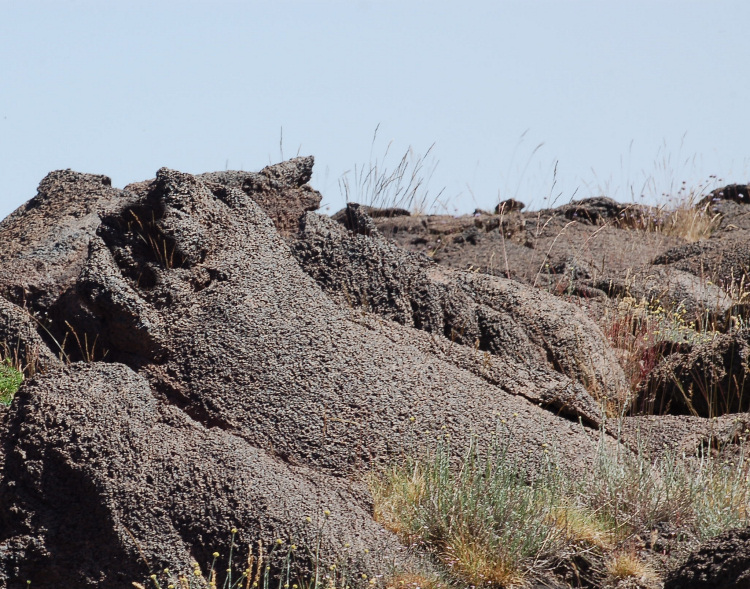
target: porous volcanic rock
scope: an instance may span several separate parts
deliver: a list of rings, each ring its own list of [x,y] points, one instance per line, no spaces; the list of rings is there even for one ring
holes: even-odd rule
[[[644,300],[649,302],[652,307],[662,306],[665,310],[684,312],[685,322],[694,321],[723,321],[724,317],[733,307],[735,303],[725,290],[711,282],[689,273],[670,266],[648,266],[634,270],[624,278],[601,278],[592,285],[612,296],[632,297],[639,301]]]
[[[750,264],[750,210],[746,185],[730,185],[712,192],[696,206],[703,207],[715,218],[716,228],[708,239],[670,248],[655,257],[653,263],[657,265],[668,265],[690,273],[728,288],[736,288],[749,282]]]
[[[207,173],[197,176],[207,182],[220,184],[230,188],[238,188],[251,196],[255,203],[259,205],[272,220],[279,232],[283,235],[296,232],[300,219],[305,212],[319,209],[322,195],[308,184],[312,175],[314,160],[312,156],[294,158],[282,163],[264,168],[258,173],[231,171]]]
[[[627,386],[623,372],[597,325],[578,308],[549,294],[514,281],[475,273],[444,270],[424,256],[403,250],[381,237],[370,220],[360,220],[357,227],[373,226],[362,234],[352,225],[363,213],[353,206],[349,231],[320,215],[309,213],[305,216],[298,238],[294,241],[293,250],[302,267],[314,278],[328,294],[343,306],[363,308],[400,323],[443,336],[453,342],[492,354],[500,360],[557,370],[595,392],[598,400],[609,399],[625,403]],[[584,413],[591,415],[591,402]]]
[[[0,293],[10,301],[32,311],[43,308],[49,310],[62,293],[75,282],[87,257],[89,243],[101,222],[100,214],[120,205],[131,196],[126,192],[112,188],[110,178],[102,175],[83,174],[69,170],[61,170],[49,173],[39,185],[37,195],[0,222],[0,237],[3,255],[0,259]]]
[[[693,552],[681,566],[669,574],[664,585],[665,589],[750,589],[750,528],[742,528],[726,532],[706,542],[697,550]]]
[[[159,401],[146,380],[122,364],[78,363],[32,379],[12,411],[10,432],[3,441],[7,482],[0,491],[2,537],[0,541],[0,580],[6,583],[30,580],[32,586],[125,587],[167,566],[190,571],[190,562],[208,563],[214,550],[228,551],[229,529],[238,528],[237,544],[241,547],[233,565],[243,571],[247,545],[261,541],[268,547],[278,538],[313,547],[319,539],[324,554],[349,554],[353,574],[380,572],[408,557],[395,537],[375,523],[362,485],[288,464],[256,448],[229,431],[202,426],[173,405]]]
[[[376,207],[365,205],[361,205],[357,203],[347,203],[347,206],[331,216],[332,220],[346,225],[352,209],[352,205],[356,205],[359,210],[371,218],[379,218],[383,217],[388,218],[404,216],[412,216],[409,210],[397,207]]]
[[[624,280],[633,270],[649,266],[654,257],[667,250],[685,244],[683,239],[661,233],[636,230],[643,216],[650,213],[647,207],[620,204],[603,196],[574,202],[555,208],[499,215],[476,214],[459,217],[436,215],[374,219],[380,232],[403,248],[428,255],[439,264],[454,268],[478,270],[484,273],[500,275],[545,288],[555,294],[569,294],[581,290],[584,296],[607,296],[607,291],[594,294],[595,281]]]
[[[6,577],[29,575],[34,587],[81,586],[128,587],[143,551],[150,565],[180,565],[226,542],[226,529],[236,524],[246,541],[305,534],[293,518],[328,504],[340,512],[323,547],[325,559],[356,558],[363,568],[377,569],[399,555],[394,539],[372,522],[369,494],[350,482],[371,467],[417,449],[443,431],[460,453],[475,435],[484,441],[496,433],[498,419],[505,419],[511,432],[507,450],[531,470],[543,462],[542,444],[554,444],[563,466],[577,473],[589,468],[597,456],[599,432],[557,414],[578,399],[559,375],[540,388],[547,366],[531,366],[528,383],[521,372],[505,387],[505,368],[481,367],[468,345],[463,353],[452,353],[450,337],[418,331],[414,342],[406,336],[407,327],[336,304],[300,266],[279,232],[292,229],[277,220],[281,230],[254,200],[255,191],[283,202],[288,192],[304,188],[306,163],[268,167],[258,185],[243,182],[242,189],[167,169],[159,170],[155,179],[123,191],[112,189],[103,177],[56,171],[42,182],[39,196],[0,225],[0,248],[10,253],[0,263],[0,292],[45,322],[39,335],[55,357],[61,349],[73,366],[50,368],[23,384],[0,435],[6,457],[1,498],[0,567]],[[501,301],[526,295],[511,285],[464,276],[454,282],[456,290],[501,314]],[[597,416],[583,405],[566,411],[574,417]],[[356,534],[356,552],[342,553],[343,542]],[[541,334],[563,333],[562,327],[545,322]],[[363,551],[370,538],[374,539],[376,550]],[[565,334],[578,338],[574,325]],[[21,263],[25,273],[12,272]]]
[[[740,242],[747,237],[732,236],[733,231],[750,228],[750,207],[730,201],[717,201],[712,207],[712,214],[717,215],[715,237],[723,236],[730,241],[722,243],[713,238],[691,243],[678,236],[655,230],[643,230],[658,222],[663,213],[660,209],[634,204],[623,204],[604,197],[595,197],[540,211],[518,212],[502,217],[483,214],[459,217],[438,215],[400,219],[374,219],[381,233],[404,248],[427,255],[441,265],[508,277],[543,288],[556,295],[573,296],[587,300],[632,296],[658,302],[666,308],[687,310],[687,320],[705,319],[706,311],[713,318],[720,318],[728,312],[734,302],[719,285],[725,285],[728,279],[718,280],[719,275],[742,277],[747,265],[743,265],[745,246]]]
[[[219,184],[227,188],[238,189],[252,196],[253,201],[262,208],[271,219],[280,233],[286,235],[296,232],[300,218],[307,211],[313,211],[319,208],[322,196],[308,184],[312,175],[314,160],[312,156],[294,158],[278,164],[265,167],[259,172],[231,171],[210,172],[196,176],[208,183]],[[147,193],[155,180],[131,183],[124,189],[142,195]]]
[[[625,416],[620,423],[622,439],[625,444],[633,448],[640,446],[650,455],[655,456],[668,452],[674,452],[679,455],[696,456],[706,452],[740,450],[750,444],[750,413],[739,413],[710,418],[684,415],[645,415]]]
[[[28,312],[0,296],[0,356],[13,360],[30,371],[43,370],[60,365],[60,360],[50,349],[47,344],[38,333],[39,326]]]
[[[743,204],[750,204],[750,185],[744,184],[732,184],[712,191],[712,192],[697,203],[697,207],[703,207],[713,205],[721,201],[731,201]]]
[[[665,413],[711,417],[750,410],[750,349],[748,345],[749,332],[745,329],[726,334],[706,335],[694,342],[683,343],[673,346],[674,350],[665,356],[650,373],[644,384],[636,406],[646,408],[647,412]]]
[[[661,265],[668,264],[675,268],[700,276],[717,284],[727,287],[736,287],[747,282],[750,271],[750,232],[741,230],[717,234],[706,240],[688,244],[668,250],[654,260],[654,264]]]

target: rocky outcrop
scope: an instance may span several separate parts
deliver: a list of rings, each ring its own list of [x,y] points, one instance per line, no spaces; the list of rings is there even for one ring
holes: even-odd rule
[[[257,172],[219,172],[195,176],[164,168],[153,179],[118,190],[105,177],[58,170],[42,180],[37,196],[0,224],[0,347],[29,370],[11,407],[0,409],[0,585],[127,587],[165,566],[185,567],[226,546],[230,528],[238,528],[237,545],[260,544],[267,551],[278,539],[320,549],[320,561],[343,563],[354,573],[381,573],[419,561],[374,519],[372,498],[360,480],[373,469],[446,438],[457,453],[507,432],[505,455],[531,473],[544,465],[547,446],[553,446],[558,466],[577,477],[606,453],[638,448],[643,439],[655,456],[666,446],[688,453],[733,451],[746,441],[748,415],[707,418],[684,415],[622,417],[617,438],[606,416],[630,408],[629,389],[616,352],[586,310],[622,297],[667,302],[722,328],[710,339],[661,337],[663,361],[644,384],[640,404],[665,405],[670,412],[709,415],[749,409],[744,387],[747,338],[740,315],[732,324],[721,319],[743,308],[676,254],[686,241],[637,228],[651,211],[598,197],[531,214],[508,202],[511,211],[465,217],[421,217],[349,204],[334,220],[315,213],[321,197],[309,184],[313,158],[297,158]],[[737,208],[734,226],[721,214],[715,235],[699,248],[725,247],[750,227],[750,218]],[[727,393],[718,404],[699,405],[699,378]],[[705,568],[700,551],[671,578]],[[740,582],[714,561],[706,578]],[[725,212],[744,203],[725,199],[710,205]],[[741,533],[726,540],[742,554]],[[723,539],[704,554],[725,554]],[[241,569],[246,555],[239,551],[234,564]]]
[[[103,178],[67,172],[52,173],[41,185],[39,197],[0,225],[0,246],[9,254],[0,262],[0,292],[9,296],[9,312],[34,314],[33,332],[19,334],[23,347],[44,344],[54,359],[60,352],[66,364],[53,363],[22,386],[0,432],[6,460],[0,497],[0,569],[7,579],[31,579],[33,587],[82,586],[125,587],[149,567],[186,563],[225,543],[229,526],[240,528],[243,541],[310,537],[303,517],[314,509],[328,509],[337,516],[327,526],[321,556],[327,560],[350,559],[358,567],[375,571],[403,557],[393,537],[372,521],[369,494],[350,479],[433,440],[438,431],[449,435],[458,452],[475,436],[487,440],[503,418],[512,430],[508,451],[531,470],[541,464],[543,445],[559,439],[556,450],[566,468],[582,472],[597,456],[592,432],[578,422],[598,423],[598,410],[581,386],[542,364],[515,362],[502,337],[522,338],[526,332],[506,319],[511,313],[500,308],[501,293],[485,288],[479,301],[474,281],[463,277],[446,286],[416,262],[392,276],[408,280],[412,274],[435,299],[416,314],[437,322],[430,313],[467,301],[467,311],[456,307],[448,324],[457,333],[465,312],[487,325],[496,353],[461,345],[443,327],[433,333],[413,329],[406,320],[412,307],[377,303],[387,317],[336,303],[299,264],[279,232],[289,230],[292,217],[272,219],[257,202],[275,192],[280,202],[297,189],[306,193],[300,162],[269,168],[258,183],[243,181],[241,190],[212,176],[198,177],[162,168],[151,181],[114,191]],[[349,230],[330,220],[325,229],[349,239]],[[331,264],[330,274],[341,281],[351,269]],[[352,232],[365,245],[374,238]],[[387,252],[374,239],[372,252]],[[530,351],[540,345],[526,334]],[[12,272],[21,263],[26,273]]]
[[[373,521],[366,491],[359,484],[287,463],[257,448],[230,431],[200,424],[179,408],[157,398],[147,380],[121,364],[76,364],[38,377],[28,384],[13,410],[11,431],[3,439],[2,452],[6,454],[5,483],[0,491],[1,512],[0,583],[11,587],[23,580],[39,587],[132,587],[131,582],[168,567],[191,571],[191,562],[208,563],[214,550],[226,551],[231,528],[238,528],[235,568],[244,571],[248,544],[272,545],[278,537],[301,546],[316,546],[320,539],[324,554],[352,554],[352,560],[339,562],[357,574],[381,571],[408,558],[396,538]]]
[[[55,355],[38,333],[41,328],[37,320],[32,317],[27,311],[0,296],[0,357],[11,359],[17,364],[26,368],[28,374],[58,366],[61,364],[59,357]]]
[[[729,531],[707,542],[689,556],[685,563],[677,569],[669,574],[665,584],[665,589],[747,589],[750,585],[750,528]]]
[[[599,401],[608,400],[626,404],[627,386],[624,375],[598,326],[578,308],[546,293],[507,279],[468,272],[445,271],[424,256],[404,251],[381,237],[378,232],[362,234],[354,228],[347,231],[327,218],[308,212],[292,249],[301,265],[329,295],[343,306],[365,309],[405,325],[440,335],[453,342],[489,353],[500,360],[556,370],[583,385]],[[582,412],[590,416],[592,403]],[[358,226],[366,226],[372,221],[363,220]]]
[[[747,340],[749,334],[745,329],[727,334],[705,335],[692,342],[681,343],[673,346],[673,351],[665,355],[649,375],[647,381],[643,384],[638,406],[650,413],[665,413],[711,417],[733,413],[747,412],[750,408],[750,378],[748,367],[750,356]]]

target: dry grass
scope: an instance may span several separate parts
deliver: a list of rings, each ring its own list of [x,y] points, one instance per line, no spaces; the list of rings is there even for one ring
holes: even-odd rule
[[[620,581],[629,579],[633,579],[641,583],[652,585],[659,582],[659,577],[655,569],[641,558],[634,551],[617,551],[611,554],[606,564],[606,569],[608,574],[613,580]]]
[[[659,300],[638,300],[626,295],[619,302],[616,308],[606,310],[599,322],[603,332],[619,355],[621,364],[633,392],[637,392],[662,359],[676,345],[682,343],[693,344],[710,342],[718,334],[706,320],[700,322],[688,317],[684,308],[680,306],[673,308],[663,306]]]
[[[591,510],[577,506],[569,502],[563,502],[560,506],[553,508],[550,515],[553,525],[561,531],[567,541],[577,545],[593,547],[605,550],[613,549],[615,542],[615,536],[611,528],[600,519]]]
[[[469,536],[465,533],[453,536],[441,555],[441,559],[447,566],[452,576],[456,577],[473,586],[485,586],[509,588],[523,585],[526,577],[525,572],[514,559],[513,555],[502,552],[496,553],[487,549],[486,543],[481,539]]]
[[[630,214],[622,225],[639,230],[658,233],[669,236],[679,237],[689,242],[695,242],[709,237],[719,227],[719,215],[710,213],[710,202],[702,206],[697,206],[697,195],[690,194],[678,198],[667,203],[656,207],[638,207],[637,214]]]
[[[448,444],[441,440],[427,456],[406,461],[372,477],[371,482],[377,520],[394,532],[409,546],[426,552],[457,583],[477,586],[510,587],[521,584],[526,577],[545,566],[546,558],[554,552],[563,535],[552,523],[549,484],[526,484],[524,473],[508,455],[506,446],[498,440],[482,451],[472,443],[460,461],[460,468],[455,468],[455,459]]]
[[[726,461],[707,452],[688,457],[667,449],[658,456],[651,455],[640,438],[632,451],[620,446],[614,449],[604,442],[609,437],[602,433],[596,449],[597,458],[587,475],[574,478],[563,474],[565,465],[558,465],[553,451],[546,466],[529,480],[507,452],[501,440],[480,453],[475,442],[462,457],[452,455],[447,444],[439,441],[434,451],[383,471],[371,479],[376,518],[411,547],[428,555],[454,584],[493,587],[516,587],[540,575],[548,574],[554,564],[592,551],[605,559],[610,576],[615,579],[633,578],[650,584],[656,575],[646,561],[629,551],[634,538],[646,531],[665,526],[679,529],[686,537],[704,539],[750,523],[750,466],[741,450]]]
[[[444,188],[433,196],[429,189],[429,184],[438,162],[430,160],[434,146],[432,144],[423,155],[419,155],[410,147],[393,167],[388,164],[392,143],[388,143],[382,158],[371,158],[369,163],[354,166],[352,171],[345,172],[339,180],[340,191],[346,202],[353,202],[377,208],[402,208],[417,214],[424,214],[440,205],[443,209],[446,205],[441,200]],[[372,146],[374,151],[379,128],[379,124],[373,133]]]
[[[386,589],[449,589],[450,585],[442,579],[436,574],[409,572],[402,572],[393,576],[386,581]]]

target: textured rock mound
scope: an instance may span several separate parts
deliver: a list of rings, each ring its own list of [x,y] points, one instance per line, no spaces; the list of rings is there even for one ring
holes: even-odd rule
[[[732,413],[738,413],[750,410],[750,352],[747,341],[749,335],[746,329],[728,334],[722,334],[692,343],[685,343],[673,346],[675,350],[664,357],[649,375],[643,386],[638,404],[651,412],[710,417]]]
[[[624,299],[637,302],[651,325],[637,327],[654,331],[660,343],[645,351],[658,359],[644,361],[641,375],[635,374],[632,381],[644,383],[637,409],[646,406],[680,414],[712,415],[747,410],[745,384],[746,347],[737,331],[748,320],[747,287],[750,282],[750,216],[746,185],[731,185],[714,192],[693,211],[681,210],[673,215],[657,208],[616,202],[602,196],[539,211],[494,215],[478,210],[473,216],[455,217],[444,215],[372,219],[380,234],[405,249],[448,268],[466,270],[486,281],[485,275],[513,278],[513,289],[519,290],[518,282],[534,286],[583,307],[609,334]],[[591,388],[620,379],[596,372],[611,365],[606,344],[603,352],[592,356],[576,354],[575,367],[560,361],[560,357],[548,356],[559,370]],[[543,339],[550,342],[547,334],[532,333],[528,328],[540,324],[538,318],[521,319],[516,301],[512,315],[535,347]],[[626,347],[617,353],[630,374],[634,370],[628,359],[635,357],[627,345],[645,334],[635,333],[618,344]],[[580,358],[590,358],[596,369],[580,374]],[[695,332],[672,342],[669,334],[681,330]],[[557,333],[569,333],[573,322],[566,320]],[[706,331],[718,337],[710,344],[704,341]],[[724,396],[718,403],[698,397]],[[487,307],[487,303],[474,293],[469,297]],[[526,356],[530,347],[516,346]],[[592,346],[578,346],[577,351],[588,351]],[[667,317],[656,318],[656,308]],[[655,363],[658,370],[648,374]]]
[[[297,231],[299,220],[304,212],[318,210],[322,196],[309,186],[314,160],[312,156],[295,158],[277,165],[266,167],[258,173],[251,173],[231,171],[202,174],[198,177],[206,182],[220,184],[230,188],[238,188],[252,197],[253,201],[262,208],[271,219],[280,233],[285,234]]]
[[[690,555],[684,564],[676,570],[670,573],[664,585],[665,589],[750,589],[750,528],[746,528],[727,532],[707,542],[696,551]]]
[[[381,237],[371,220],[363,217],[359,208],[351,207],[350,217],[361,219],[357,226],[350,222],[348,231],[325,217],[312,213],[306,215],[298,238],[294,241],[293,250],[302,267],[314,278],[328,294],[343,306],[363,308],[407,326],[438,334],[453,342],[489,353],[503,361],[557,370],[595,393],[598,402],[605,399],[626,403],[627,386],[623,373],[598,327],[580,309],[546,293],[506,279],[467,272],[445,271],[427,258],[401,249]],[[584,391],[580,391],[577,412],[588,419],[599,412]],[[355,228],[371,225],[373,229],[363,233]]]
[[[0,579],[6,583],[20,579],[31,580],[32,586],[129,587],[132,581],[169,566],[189,570],[191,561],[210,562],[210,552],[226,544],[230,528],[238,527],[240,547],[261,540],[270,545],[282,534],[302,546],[315,546],[319,534],[325,553],[363,555],[368,548],[373,555],[366,564],[356,558],[348,564],[358,573],[382,569],[403,558],[397,540],[373,521],[370,508],[359,485],[279,461],[222,428],[206,428],[172,404],[160,402],[145,379],[121,364],[76,364],[35,379],[25,390],[12,414],[12,428],[3,441],[3,452],[7,455],[1,499],[2,548]],[[241,570],[245,555],[239,554],[235,564]],[[302,526],[307,516],[315,521]]]
[[[34,587],[126,585],[149,567],[185,563],[226,542],[226,529],[236,524],[247,541],[277,537],[310,539],[303,515],[326,507],[338,515],[326,529],[323,557],[352,560],[360,568],[377,571],[403,557],[394,538],[372,522],[369,495],[350,480],[370,467],[417,448],[444,428],[460,451],[474,433],[486,439],[503,417],[513,430],[509,451],[532,469],[541,459],[541,445],[555,440],[560,459],[573,471],[585,469],[596,457],[595,433],[579,425],[577,417],[596,424],[598,411],[581,387],[543,364],[504,363],[502,331],[537,350],[545,338],[576,338],[575,329],[543,322],[538,336],[506,320],[505,297],[519,302],[526,295],[509,284],[458,275],[445,284],[417,263],[410,271],[441,301],[468,302],[452,316],[482,317],[497,348],[493,354],[451,342],[444,329],[429,333],[336,304],[302,268],[278,232],[290,232],[307,205],[295,199],[315,194],[306,186],[312,161],[303,158],[264,169],[258,178],[215,175],[197,177],[161,168],[154,180],[115,191],[104,177],[55,171],[41,183],[39,195],[0,225],[0,288],[7,317],[27,317],[14,332],[5,322],[0,341],[15,337],[23,351],[45,344],[46,372],[25,382],[0,432],[5,456],[0,497],[0,569],[9,582],[29,578]],[[361,271],[332,264],[331,276]],[[532,319],[533,307],[546,303],[540,297],[523,312]],[[291,198],[290,215],[277,214]],[[442,320],[458,333],[461,323]]]

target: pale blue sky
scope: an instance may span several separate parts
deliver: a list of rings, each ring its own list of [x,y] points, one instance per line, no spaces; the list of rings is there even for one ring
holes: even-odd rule
[[[152,177],[161,165],[193,173],[223,169],[255,170],[280,159],[279,140],[282,127],[284,155],[314,154],[316,166],[312,182],[332,211],[342,205],[338,180],[346,171],[382,155],[391,141],[390,154],[400,156],[410,146],[422,154],[435,142],[432,154],[438,163],[429,185],[434,195],[443,188],[450,212],[493,207],[501,193],[540,207],[550,192],[564,200],[605,192],[624,201],[650,177],[657,193],[685,180],[696,185],[714,174],[729,182],[750,182],[750,1],[579,1],[463,2],[388,0],[237,2],[0,1],[0,218],[34,195],[39,181],[52,169],[66,168],[110,175],[115,186]],[[379,124],[378,138],[372,150],[372,133]],[[555,161],[558,165],[556,184],[552,186]]]

